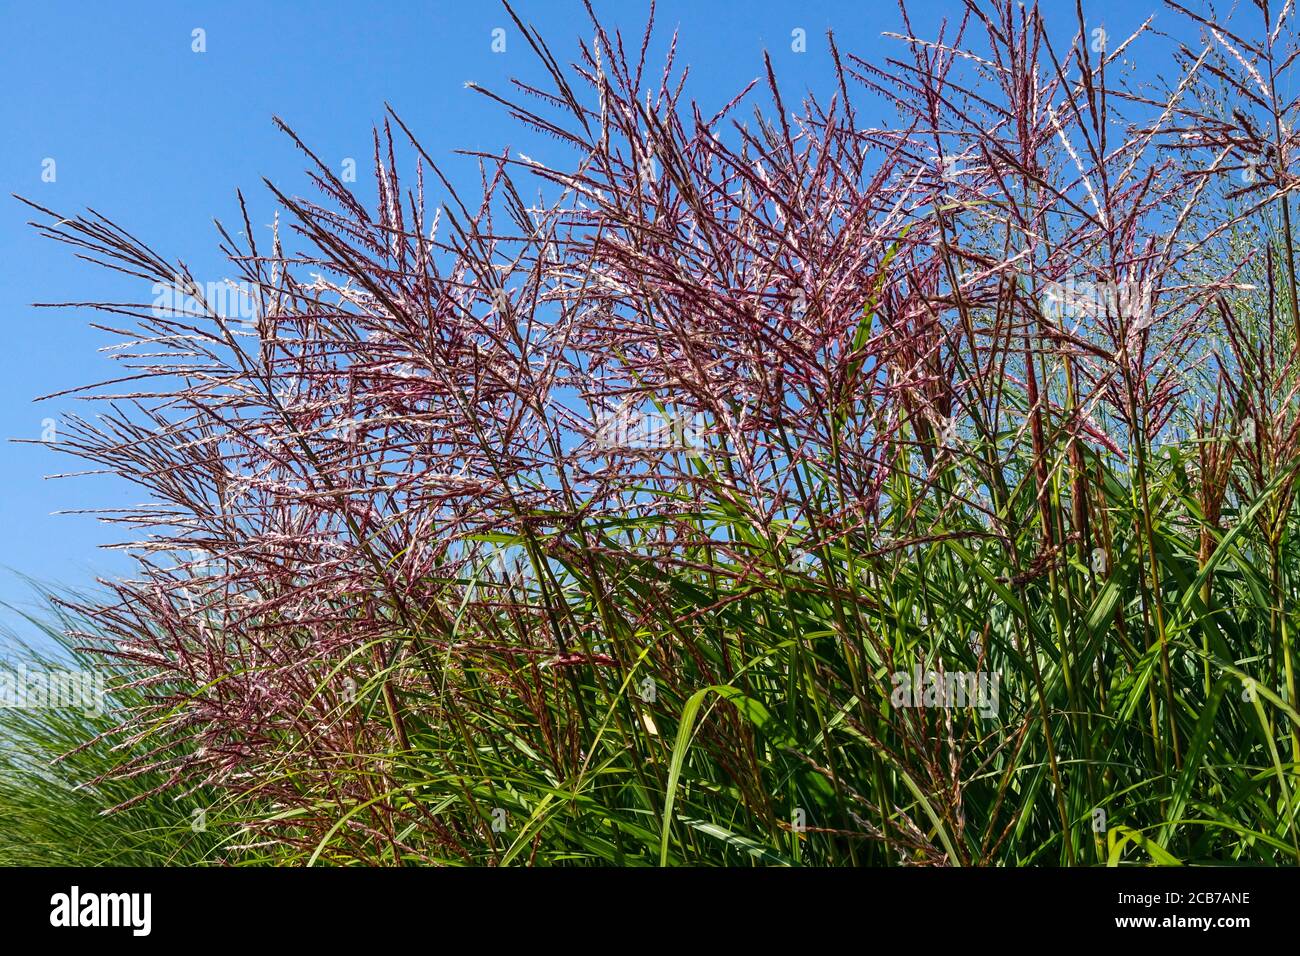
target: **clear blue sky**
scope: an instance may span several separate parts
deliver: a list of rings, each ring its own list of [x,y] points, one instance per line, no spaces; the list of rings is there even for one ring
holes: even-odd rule
[[[77,2],[0,0],[0,317],[6,333],[0,355],[0,438],[39,438],[43,419],[76,408],[70,400],[33,404],[33,397],[113,375],[112,364],[96,351],[110,340],[88,328],[89,312],[32,309],[37,301],[114,299],[148,301],[144,289],[87,265],[25,226],[27,211],[7,194],[20,193],[68,215],[93,205],[171,258],[184,258],[197,276],[224,277],[211,219],[237,222],[236,187],[250,197],[254,225],[270,222],[273,206],[260,179],[265,175],[290,194],[306,191],[302,158],[270,121],[279,114],[329,163],[356,156],[364,196],[370,129],[390,101],[436,160],[446,158],[453,173],[472,174],[470,160],[451,158],[453,148],[496,150],[508,145],[528,153],[535,141],[463,84],[468,80],[500,90],[511,75],[537,76],[532,54],[499,5],[491,0],[259,2]],[[659,51],[674,27],[681,28],[678,63],[691,65],[694,94],[706,105],[719,105],[761,71],[762,50],[771,50],[788,103],[808,88],[824,90],[830,74],[823,33],[833,27],[842,48],[874,59],[900,47],[879,34],[902,27],[895,6],[884,0],[665,0],[658,7]],[[42,479],[77,463],[42,447],[0,443],[0,601],[25,603],[31,592],[12,570],[67,587],[130,571],[126,557],[101,548],[125,533],[85,515],[55,516],[54,511],[138,502],[138,493],[113,478]],[[562,61],[572,60],[576,37],[590,35],[579,0],[519,0],[515,9],[542,29]],[[1084,2],[1090,23],[1125,36],[1158,6],[1157,0]],[[639,0],[597,0],[602,17],[639,37],[647,6]],[[960,3],[925,1],[910,4],[919,31],[959,12]],[[1074,3],[1048,0],[1046,6],[1062,25],[1061,48],[1069,44]],[[791,30],[807,30],[808,52],[791,52]],[[506,29],[506,52],[492,51],[492,30]],[[206,53],[191,51],[195,28],[206,30]],[[56,181],[42,182],[43,160],[55,159]]]

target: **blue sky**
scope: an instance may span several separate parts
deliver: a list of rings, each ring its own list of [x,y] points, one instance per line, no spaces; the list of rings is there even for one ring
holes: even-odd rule
[[[510,76],[537,76],[532,54],[499,5],[488,0],[398,0],[394,2],[18,2],[2,0],[0,71],[0,317],[7,335],[0,353],[0,438],[40,438],[43,420],[77,408],[68,398],[34,405],[35,396],[107,378],[116,370],[98,350],[112,339],[87,327],[92,312],[33,309],[32,302],[110,299],[148,301],[144,289],[83,263],[24,225],[29,215],[8,193],[20,193],[67,215],[91,205],[172,258],[183,258],[197,275],[224,276],[211,219],[236,222],[235,188],[244,188],[256,228],[270,221],[274,207],[260,179],[265,175],[289,194],[306,192],[302,158],[270,119],[279,114],[328,163],[355,156],[363,189],[370,130],[390,101],[434,158],[471,183],[472,162],[451,157],[455,148],[529,151],[536,141],[464,85],[468,80],[500,90]],[[673,27],[681,29],[678,63],[691,65],[693,91],[705,106],[718,106],[760,72],[762,51],[770,50],[788,103],[808,88],[825,89],[830,67],[821,36],[832,27],[842,48],[873,59],[899,47],[879,34],[901,28],[895,6],[885,2],[741,0],[665,0],[658,7],[659,51]],[[0,602],[26,604],[31,591],[12,571],[73,588],[131,570],[124,555],[101,548],[127,533],[84,515],[51,515],[56,511],[136,503],[140,496],[115,478],[43,479],[78,463],[39,446],[0,443]],[[577,36],[590,33],[579,0],[519,0],[515,9],[541,29],[562,61],[572,60]],[[1090,23],[1124,36],[1157,7],[1156,0],[1121,2],[1085,3]],[[638,0],[608,0],[595,4],[602,17],[639,37],[648,6]],[[911,3],[916,26],[923,32],[961,7],[953,1]],[[1062,47],[1069,43],[1074,2],[1047,2],[1062,24]],[[808,52],[791,51],[791,30],[807,30]],[[506,52],[492,52],[492,30],[506,29]],[[192,51],[194,29],[205,30],[206,53]],[[47,158],[54,160],[55,181],[42,181]]]

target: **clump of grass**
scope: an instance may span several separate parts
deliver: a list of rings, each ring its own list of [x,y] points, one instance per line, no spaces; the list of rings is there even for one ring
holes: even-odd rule
[[[252,324],[231,320],[194,277],[101,216],[47,217],[41,231],[126,274],[179,288],[183,309],[104,303],[122,329],[128,386],[80,390],[107,409],[102,419],[69,417],[60,448],[141,485],[152,508],[109,517],[150,531],[138,545],[140,574],[94,608],[104,661],[144,688],[121,730],[157,749],[121,762],[123,781],[161,756],[181,762],[179,786],[209,787],[239,826],[245,861],[290,863],[952,865],[1299,862],[1300,749],[1294,673],[1297,298],[1290,213],[1296,116],[1274,92],[1295,58],[1291,8],[1228,24],[1186,14],[1205,45],[1170,50],[1179,81],[1163,91],[1129,84],[1122,57],[1158,40],[1142,31],[1095,47],[1083,23],[1063,50],[1036,10],[1000,1],[967,7],[956,29],[924,42],[904,19],[900,58],[876,66],[829,46],[834,95],[786,104],[773,71],[714,113],[687,100],[671,46],[658,80],[646,68],[652,30],[636,45],[598,23],[567,69],[522,22],[552,83],[489,97],[549,140],[548,160],[480,154],[483,195],[462,198],[395,113],[376,134],[373,211],[306,148],[322,201],[275,194],[300,249],[223,235],[225,252],[258,304]],[[864,130],[862,99],[895,107],[897,124]],[[395,153],[415,153],[416,189],[402,193]],[[446,196],[438,217],[426,216],[426,171]],[[925,696],[950,679],[977,699]]]
[[[201,791],[178,792],[167,787],[177,779],[167,770],[179,754],[155,755],[148,741],[116,733],[124,718],[148,700],[139,689],[102,684],[102,659],[86,647],[94,638],[93,623],[59,608],[46,595],[44,615],[34,616],[7,607],[30,624],[35,636],[26,640],[10,629],[2,632],[5,651],[0,667],[6,677],[4,703],[0,710],[0,866],[139,866],[194,865],[219,862],[233,855],[219,850],[226,829],[206,826],[212,796]],[[124,759],[148,758],[155,766],[121,780],[115,776]],[[31,678],[65,683],[50,697],[42,684],[25,684]],[[76,675],[83,693],[69,695],[67,676]],[[105,812],[127,804],[119,813]]]

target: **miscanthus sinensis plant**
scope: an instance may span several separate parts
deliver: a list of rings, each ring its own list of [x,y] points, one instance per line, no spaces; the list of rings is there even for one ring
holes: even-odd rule
[[[893,58],[871,64],[828,41],[829,96],[791,100],[765,61],[755,82],[716,109],[699,106],[675,57],[649,64],[654,18],[640,39],[592,25],[568,64],[518,19],[549,80],[482,94],[537,139],[537,149],[476,155],[482,189],[460,192],[394,112],[374,134],[375,203],[365,202],[282,123],[311,163],[316,199],[274,193],[280,223],[269,246],[222,228],[223,250],[257,307],[235,319],[189,271],[97,213],[67,218],[38,206],[40,232],[174,297],[170,303],[102,303],[124,370],[114,382],[58,396],[91,401],[99,415],[68,418],[57,448],[138,485],[149,504],[105,517],[133,530],[139,572],[86,612],[108,636],[94,646],[135,700],[122,729],[152,744],[112,773],[153,772],[123,805],[202,786],[241,860],[340,864],[1031,864],[1299,862],[1300,731],[1295,679],[1298,280],[1289,200],[1297,185],[1294,7],[1260,1],[1219,23],[1170,3],[1187,43],[1142,28],[1130,37],[1049,28],[1034,5],[967,3],[937,37],[916,37],[903,8]],[[1133,58],[1167,62],[1163,83],[1135,79]]]

